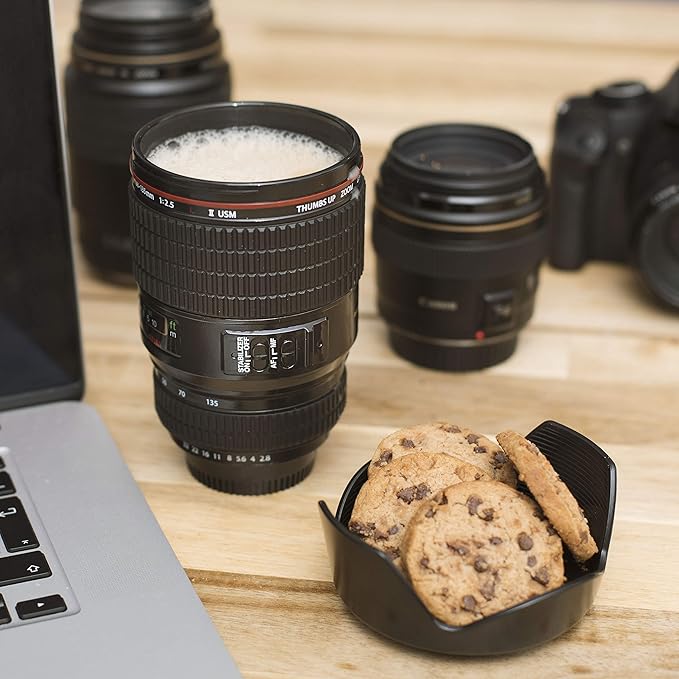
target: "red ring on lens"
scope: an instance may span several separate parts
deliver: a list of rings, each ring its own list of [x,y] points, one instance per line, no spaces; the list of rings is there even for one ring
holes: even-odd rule
[[[141,180],[130,167],[130,170],[133,180],[148,190],[167,199],[186,204],[196,206],[219,209],[248,210],[255,210],[289,206],[321,199],[340,191],[355,181],[362,175],[362,163],[357,169],[356,173],[340,184],[328,190],[305,196],[275,201],[263,202],[233,203],[223,203],[193,199],[162,191]]]

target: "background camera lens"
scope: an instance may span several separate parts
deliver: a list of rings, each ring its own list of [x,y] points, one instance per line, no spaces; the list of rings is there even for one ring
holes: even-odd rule
[[[651,290],[662,300],[666,303],[679,308],[679,206],[675,206],[668,209],[652,213],[645,221],[641,227],[638,239],[638,252],[639,264],[643,279]]]
[[[546,193],[544,176],[527,141],[509,132],[491,127],[451,124],[416,128],[397,137],[380,169],[373,221],[373,242],[377,255],[378,308],[389,326],[390,342],[399,355],[423,366],[449,370],[472,370],[492,365],[509,357],[515,349],[518,332],[532,315],[539,266],[547,247],[545,222],[543,215]]]
[[[133,282],[127,197],[129,150],[135,133],[142,125],[164,113],[192,105],[224,101],[230,96],[229,68],[223,58],[220,35],[214,24],[209,2],[205,0],[86,0],[81,6],[79,25],[73,37],[71,62],[66,71],[66,104],[74,206],[78,213],[80,238],[84,253],[99,274],[121,282]]]
[[[280,490],[301,481],[311,470],[316,450],[339,418],[346,400],[345,360],[357,333],[358,281],[363,269],[364,195],[360,141],[352,127],[334,116],[310,109],[282,104],[240,102],[188,109],[168,115],[145,126],[135,137],[131,161],[130,205],[135,277],[140,287],[142,337],[154,364],[156,409],[162,422],[185,452],[192,475],[211,487],[232,493],[257,494]],[[148,158],[158,146],[185,134],[256,126],[309,136],[333,149],[338,160],[310,174],[260,182],[230,182],[191,178],[159,167]]]

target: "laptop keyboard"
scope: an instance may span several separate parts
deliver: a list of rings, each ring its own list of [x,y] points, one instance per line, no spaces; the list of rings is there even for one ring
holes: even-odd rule
[[[0,446],[0,631],[25,624],[77,613],[80,609],[39,517],[34,507],[9,450],[5,447]]]

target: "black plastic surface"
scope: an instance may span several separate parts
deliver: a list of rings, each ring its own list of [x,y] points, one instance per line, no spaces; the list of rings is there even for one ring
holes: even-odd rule
[[[591,606],[605,569],[612,530],[616,495],[616,468],[612,460],[594,443],[582,435],[557,422],[546,421],[527,435],[544,453],[576,498],[589,522],[591,532],[599,548],[599,553],[581,567],[564,551],[567,582],[559,588],[464,627],[451,627],[435,619],[422,604],[402,573],[396,569],[384,554],[369,546],[347,528],[356,497],[367,476],[368,464],[364,465],[349,483],[341,498],[334,518],[324,501],[319,503],[323,528],[337,591],[352,612],[369,627],[395,641],[424,650],[454,655],[480,656],[510,653],[533,647],[561,635],[582,618]]]

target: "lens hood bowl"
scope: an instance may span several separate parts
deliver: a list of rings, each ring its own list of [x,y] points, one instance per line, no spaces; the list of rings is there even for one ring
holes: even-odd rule
[[[432,616],[419,599],[403,574],[394,567],[386,555],[366,544],[347,527],[358,492],[367,479],[368,463],[361,467],[346,487],[334,518],[325,502],[318,503],[336,589],[350,610],[364,623],[375,631],[397,642],[423,650],[452,655],[477,656],[506,654],[527,649],[558,637],[583,618],[592,605],[605,569],[613,524],[616,495],[616,466],[609,456],[594,443],[579,433],[557,422],[546,421],[526,436],[541,449],[583,509],[600,552],[582,566],[577,565],[565,548],[564,557],[567,580],[561,587],[466,626],[455,627],[444,624]]]

